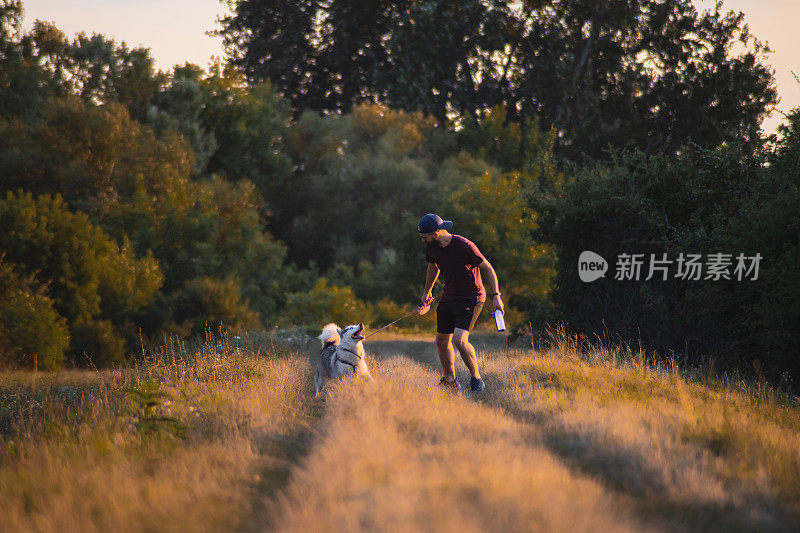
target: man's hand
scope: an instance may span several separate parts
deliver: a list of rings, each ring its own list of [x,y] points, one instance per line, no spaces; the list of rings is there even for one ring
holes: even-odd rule
[[[432,295],[430,291],[426,292],[428,293],[423,294],[420,303],[418,307],[418,311],[420,315],[426,314],[429,310],[433,299]]]
[[[493,297],[493,314],[495,309],[500,309],[501,312],[504,316],[504,305],[500,295],[498,294]]]

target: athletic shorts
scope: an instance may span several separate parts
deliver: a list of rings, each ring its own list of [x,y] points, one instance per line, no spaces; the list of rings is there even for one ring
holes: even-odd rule
[[[437,332],[444,334],[452,334],[455,328],[470,331],[474,326],[483,306],[484,302],[478,302],[474,299],[465,299],[446,302],[440,302],[437,307]]]

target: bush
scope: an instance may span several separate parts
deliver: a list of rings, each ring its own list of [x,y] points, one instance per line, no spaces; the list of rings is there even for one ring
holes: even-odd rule
[[[799,118],[771,150],[753,150],[753,146],[734,146],[683,153],[679,157],[651,156],[639,152],[615,153],[610,163],[587,166],[577,171],[575,181],[549,197],[535,197],[531,206],[541,214],[535,237],[556,246],[558,260],[553,299],[562,317],[582,333],[617,336],[653,349],[717,356],[718,368],[753,368],[754,362],[774,377],[797,386],[800,367],[796,342],[800,317],[797,304],[800,251],[797,210],[800,194],[798,166],[800,150]],[[705,269],[700,280],[678,280],[672,263],[667,281],[658,274],[646,281],[650,253],[659,258],[664,252],[673,263],[681,253],[688,254],[732,254],[731,279],[707,279]],[[607,276],[588,284],[580,281],[577,270],[579,253],[591,249],[610,262]],[[622,252],[645,254],[639,280],[615,280],[616,257]],[[733,273],[739,253],[747,257],[762,255],[758,279],[737,280]]]
[[[46,296],[41,288],[32,277],[22,278],[16,274],[11,264],[4,262],[0,255],[0,366],[11,367],[37,368],[43,370],[57,370],[61,364],[70,341],[66,320],[55,311],[52,300]]]
[[[7,260],[17,265],[41,284],[47,284],[47,296],[51,299],[55,311],[66,319],[70,330],[77,328],[82,335],[72,334],[70,351],[77,355],[98,353],[98,338],[107,339],[101,343],[102,350],[110,350],[98,356],[101,360],[91,362],[96,366],[119,361],[121,356],[116,348],[122,340],[118,328],[124,330],[129,320],[154,299],[163,279],[157,262],[150,256],[137,260],[126,242],[120,247],[98,227],[91,224],[85,214],[69,212],[61,196],[43,195],[35,198],[29,193],[9,193],[6,199],[0,202],[0,227],[5,228],[0,234],[0,252],[5,252]],[[109,321],[92,328],[89,324],[94,320]],[[86,361],[81,356],[77,361]]]
[[[381,327],[396,320],[416,308],[418,304],[401,305],[387,298],[385,298],[370,304],[374,318],[372,325],[374,328]],[[435,304],[426,315],[420,315],[415,313],[397,323],[397,328],[431,328],[435,327],[436,321]]]
[[[76,366],[95,367],[109,367],[121,365],[126,359],[125,343],[122,337],[118,334],[110,321],[106,320],[81,320],[71,325],[73,340],[73,348],[71,356],[72,361]]]
[[[369,324],[373,322],[374,316],[368,304],[356,298],[355,294],[350,286],[341,287],[330,285],[326,278],[319,278],[313,288],[306,292],[289,294],[287,298],[286,311],[282,320],[289,324],[323,325],[332,321],[340,326],[358,323]]]
[[[172,330],[183,336],[200,335],[210,328],[215,330],[222,325],[231,330],[241,330],[253,327],[259,323],[258,314],[250,309],[248,300],[242,300],[240,287],[235,279],[227,279],[223,280],[209,277],[203,277],[187,281],[182,290],[173,295],[171,307],[174,311]]]

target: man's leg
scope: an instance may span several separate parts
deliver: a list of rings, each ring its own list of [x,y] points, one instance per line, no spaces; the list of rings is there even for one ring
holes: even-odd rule
[[[449,303],[440,302],[437,307],[437,327],[436,342],[439,356],[443,371],[444,377],[448,383],[455,380],[455,373],[454,369],[455,359],[455,354],[451,343],[455,324],[456,316],[452,311]]]
[[[454,330],[453,341],[470,373],[473,378],[480,379],[481,376],[477,367],[477,362],[476,353],[474,348],[469,341],[469,331],[456,327]]]
[[[451,343],[451,340],[454,334],[436,333],[436,342],[440,360],[443,370],[443,374],[447,381],[453,381],[455,378],[454,368],[455,358],[455,353]]]

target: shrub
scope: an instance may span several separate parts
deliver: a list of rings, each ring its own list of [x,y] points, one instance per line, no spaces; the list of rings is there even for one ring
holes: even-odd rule
[[[121,336],[117,334],[111,322],[107,320],[79,320],[71,325],[73,340],[73,348],[71,356],[73,363],[78,366],[108,367],[120,365],[125,362],[126,358],[125,342]]]
[[[172,329],[185,336],[202,334],[209,328],[215,329],[224,324],[228,329],[241,330],[256,326],[259,322],[257,313],[251,310],[248,301],[242,299],[241,292],[238,282],[234,279],[219,279],[208,277],[203,277],[187,281],[182,290],[172,296],[172,306],[174,314]]]
[[[47,284],[47,295],[56,311],[67,320],[68,327],[80,329],[81,335],[72,334],[70,351],[75,354],[94,354],[98,348],[97,339],[106,339],[100,346],[111,351],[92,362],[95,366],[118,361],[121,357],[116,348],[122,340],[115,328],[121,327],[154,299],[163,279],[157,262],[149,256],[137,260],[127,242],[120,247],[98,227],[90,223],[86,214],[69,212],[61,196],[43,195],[35,198],[29,193],[17,193],[9,192],[6,199],[0,202],[0,246],[7,259],[35,278],[38,283]],[[108,321],[95,327],[88,326],[93,320]],[[98,334],[85,334],[89,330]],[[86,361],[81,356],[78,361]]]
[[[330,285],[326,278],[319,278],[313,288],[307,292],[288,294],[284,321],[290,324],[320,325],[330,322],[334,322],[340,325],[359,323],[370,324],[374,318],[369,305],[357,298],[350,286],[341,287]]]
[[[371,304],[370,305],[374,319],[372,323],[373,327],[381,327],[396,320],[416,308],[417,304],[401,305],[387,298],[385,298]],[[415,313],[408,317],[397,323],[397,327],[401,328],[418,327],[434,327],[436,322],[435,303],[434,306],[426,315],[420,315]]]
[[[61,364],[70,341],[66,320],[58,314],[54,308],[52,300],[45,295],[43,290],[32,277],[22,278],[16,274],[11,264],[4,262],[0,255],[0,366],[35,368],[46,370],[56,370]]]

